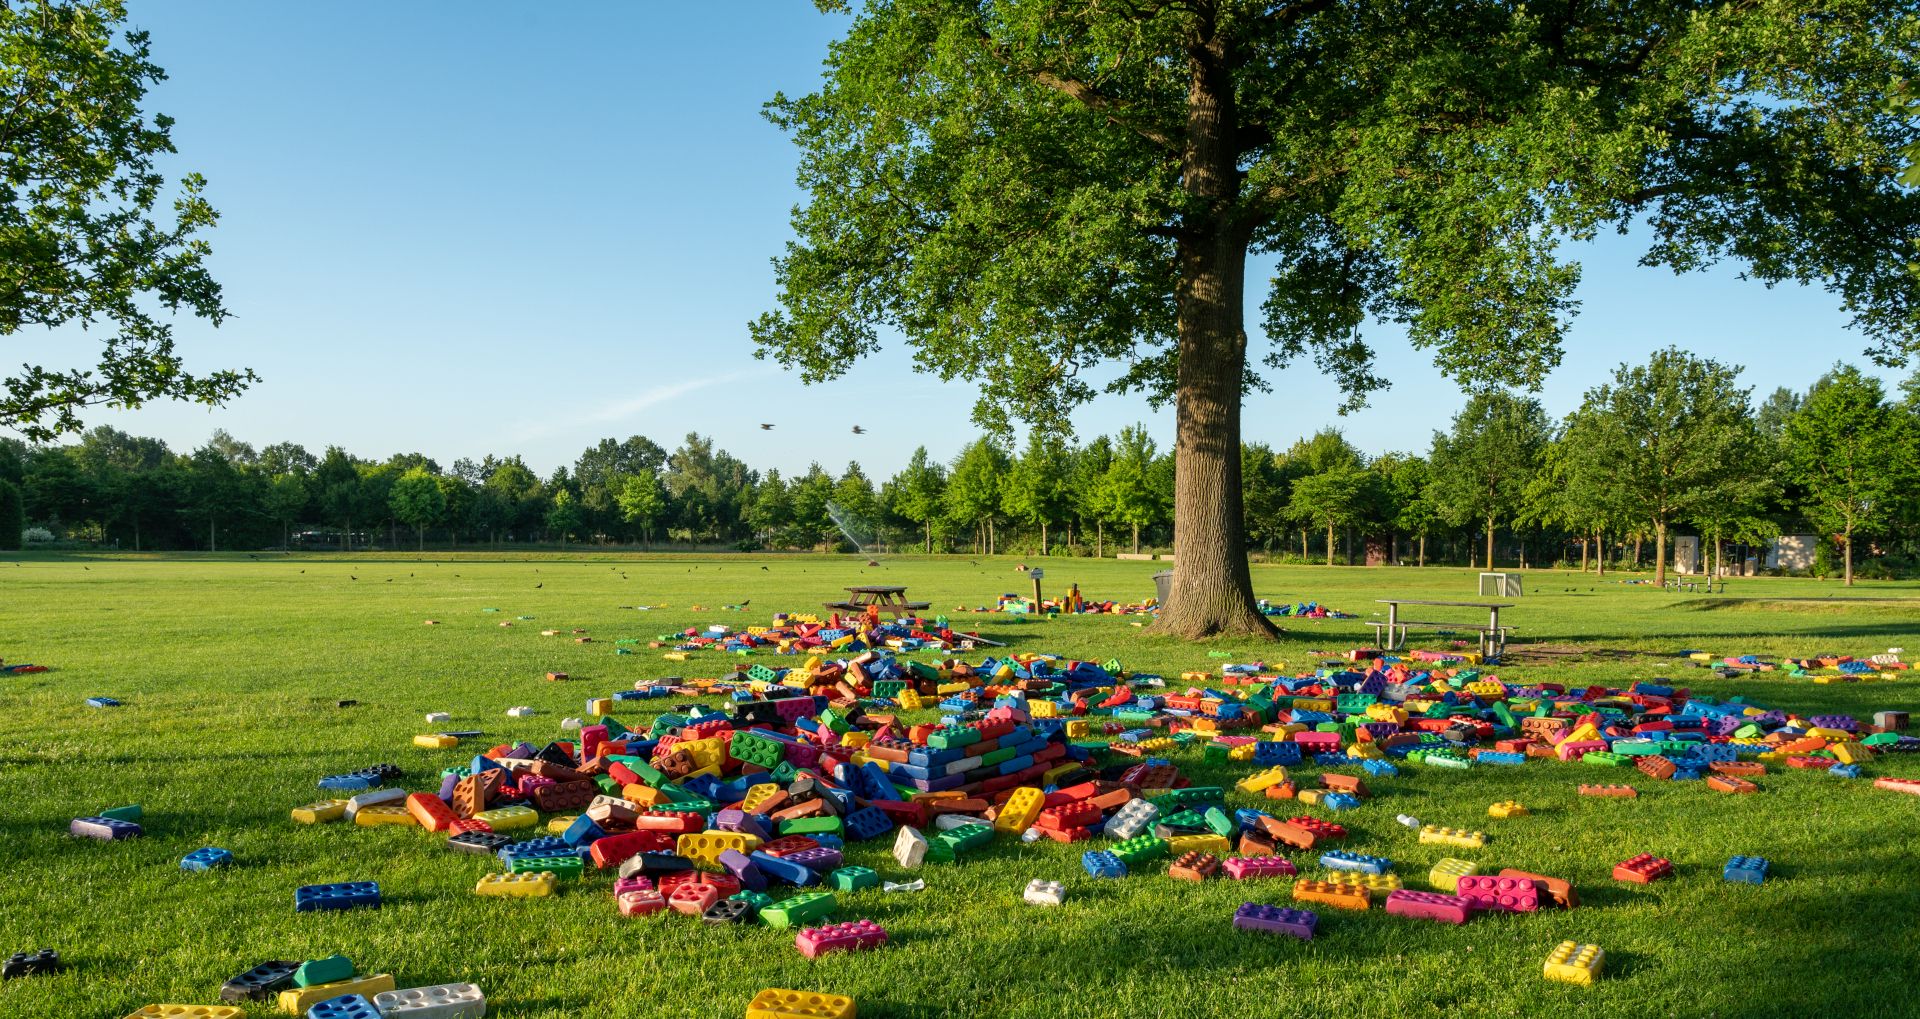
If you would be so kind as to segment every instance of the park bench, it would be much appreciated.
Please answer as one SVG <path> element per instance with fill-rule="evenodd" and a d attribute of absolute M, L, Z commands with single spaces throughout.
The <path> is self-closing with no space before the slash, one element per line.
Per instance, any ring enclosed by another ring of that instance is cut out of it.
<path fill-rule="evenodd" d="M 1368 623 L 1375 631 L 1376 641 L 1385 652 L 1399 650 L 1404 647 L 1409 629 L 1416 629 L 1437 631 L 1466 631 L 1476 633 L 1480 652 L 1488 660 L 1496 658 L 1503 651 L 1513 627 L 1502 625 L 1499 620 L 1499 609 L 1512 607 L 1511 603 L 1488 603 L 1397 599 L 1378 599 L 1388 606 L 1388 620 Z M 1400 618 L 1399 611 L 1401 605 L 1411 605 L 1486 609 L 1490 614 L 1485 625 L 1456 621 L 1415 620 Z"/>

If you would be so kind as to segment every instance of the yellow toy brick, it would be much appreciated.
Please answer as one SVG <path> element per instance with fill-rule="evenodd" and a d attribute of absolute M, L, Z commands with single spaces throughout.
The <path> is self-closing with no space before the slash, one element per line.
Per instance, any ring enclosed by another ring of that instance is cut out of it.
<path fill-rule="evenodd" d="M 1325 880 L 1330 884 L 1345 884 L 1367 889 L 1372 897 L 1383 898 L 1389 893 L 1404 888 L 1403 879 L 1395 873 L 1375 874 L 1361 872 L 1339 871 L 1329 873 Z"/>
<path fill-rule="evenodd" d="M 1281 784 L 1288 780 L 1288 774 L 1284 766 L 1273 766 L 1243 778 L 1236 784 L 1236 788 L 1245 793 L 1260 793 L 1272 786 Z"/>
<path fill-rule="evenodd" d="M 1310 805 L 1318 805 L 1324 796 L 1329 794 L 1331 790 L 1309 788 L 1298 791 L 1296 798 L 1302 803 Z"/>
<path fill-rule="evenodd" d="M 1597 740 L 1601 737 L 1599 732 L 1591 723 L 1582 723 L 1567 733 L 1562 741 L 1583 742 Z"/>
<path fill-rule="evenodd" d="M 487 874 L 482 876 L 475 888 L 475 893 L 484 896 L 509 897 L 536 897 L 553 895 L 558 886 L 558 876 L 550 871 L 499 874 Z"/>
<path fill-rule="evenodd" d="M 1167 839 L 1170 855 L 1176 857 L 1189 852 L 1211 853 L 1217 856 L 1223 856 L 1232 852 L 1232 844 L 1225 837 L 1215 834 L 1201 834 L 1177 835 Z"/>
<path fill-rule="evenodd" d="M 1058 706 L 1053 701 L 1041 699 L 1029 699 L 1027 703 L 1028 715 L 1033 718 L 1050 718 L 1058 716 Z"/>
<path fill-rule="evenodd" d="M 762 783 L 750 787 L 742 802 L 742 809 L 748 813 L 756 813 L 761 805 L 778 793 L 783 792 L 778 785 L 770 783 Z"/>
<path fill-rule="evenodd" d="M 549 819 L 545 828 L 550 834 L 561 835 L 577 820 L 579 815 L 563 815 Z"/>
<path fill-rule="evenodd" d="M 1485 848 L 1487 836 L 1481 832 L 1429 824 L 1420 829 L 1418 839 L 1419 843 L 1456 846 L 1470 848 Z"/>
<path fill-rule="evenodd" d="M 1293 710 L 1300 711 L 1330 712 L 1335 708 L 1335 703 L 1332 699 L 1320 698 L 1296 698 L 1293 703 Z"/>
<path fill-rule="evenodd" d="M 1346 753 L 1350 759 L 1363 760 L 1377 760 L 1384 759 L 1385 755 L 1377 743 L 1365 742 L 1359 742 L 1349 747 Z"/>
<path fill-rule="evenodd" d="M 1206 671 L 1187 670 L 1181 673 L 1181 681 L 1190 684 L 1204 684 L 1213 682 L 1213 673 Z"/>
<path fill-rule="evenodd" d="M 1041 775 L 1041 785 L 1060 785 L 1060 779 L 1067 775 L 1080 770 L 1082 766 L 1076 762 L 1069 762 L 1049 769 Z"/>
<path fill-rule="evenodd" d="M 1008 799 L 1001 807 L 994 821 L 996 831 L 1020 834 L 1033 824 L 1044 804 L 1045 794 L 1036 788 L 1023 786 L 1013 790 Z"/>
<path fill-rule="evenodd" d="M 1487 811 L 1490 817 L 1506 819 L 1527 816 L 1529 812 L 1525 806 L 1517 801 L 1510 800 L 1491 804 Z"/>
<path fill-rule="evenodd" d="M 1234 762 L 1244 762 L 1251 761 L 1257 749 L 1255 744 L 1247 743 L 1229 748 L 1228 759 Z"/>
<path fill-rule="evenodd" d="M 748 1005 L 745 1019 L 856 1019 L 856 1005 L 852 998 L 816 992 L 770 988 L 758 992 Z"/>
<path fill-rule="evenodd" d="M 1871 751 L 1860 743 L 1848 741 L 1838 742 L 1828 748 L 1841 763 L 1850 764 L 1867 763 L 1871 757 Z"/>
<path fill-rule="evenodd" d="M 355 815 L 355 825 L 360 826 L 380 826 L 384 825 L 417 826 L 418 821 L 403 803 L 384 803 L 361 808 Z"/>
<path fill-rule="evenodd" d="M 1397 723 L 1405 723 L 1407 714 L 1404 709 L 1396 705 L 1384 703 L 1375 703 L 1367 706 L 1366 715 L 1369 719 Z"/>
<path fill-rule="evenodd" d="M 1441 858 L 1431 869 L 1428 876 L 1429 884 L 1437 890 L 1451 894 L 1456 892 L 1459 878 L 1476 875 L 1478 866 L 1475 862 L 1451 858 Z"/>
<path fill-rule="evenodd" d="M 499 832 L 534 827 L 538 822 L 537 812 L 531 807 L 513 805 L 480 812 L 474 815 L 474 819 L 485 822 L 493 832 Z"/>
<path fill-rule="evenodd" d="M 664 660 L 676 662 L 683 662 L 687 661 L 691 658 L 691 654 L 687 652 L 676 651 L 666 653 L 662 656 Z"/>
<path fill-rule="evenodd" d="M 1807 729 L 1804 735 L 1806 737 L 1819 737 L 1834 743 L 1844 742 L 1852 740 L 1852 734 L 1842 730 L 1825 727 L 1814 726 Z"/>
<path fill-rule="evenodd" d="M 291 988 L 280 992 L 277 1002 L 281 1011 L 298 1016 L 303 1015 L 315 1004 L 333 997 L 351 994 L 360 994 L 370 999 L 378 993 L 396 989 L 394 978 L 389 974 L 378 974 L 300 988 Z"/>
<path fill-rule="evenodd" d="M 125 1019 L 245 1019 L 243 1010 L 235 1006 L 217 1005 L 149 1004 L 128 1015 Z"/>
<path fill-rule="evenodd" d="M 906 689 L 897 697 L 900 707 L 904 710 L 921 710 L 923 706 L 922 698 L 916 690 Z"/>
<path fill-rule="evenodd" d="M 1151 752 L 1171 751 L 1180 745 L 1176 741 L 1168 737 L 1156 737 L 1140 741 L 1136 745 L 1144 751 Z"/>
<path fill-rule="evenodd" d="M 1067 722 L 1065 729 L 1065 735 L 1070 739 L 1082 739 L 1090 735 L 1090 725 L 1085 719 L 1075 719 Z"/>
<path fill-rule="evenodd" d="M 676 853 L 692 860 L 699 869 L 718 872 L 723 869 L 718 859 L 719 855 L 728 850 L 733 850 L 746 854 L 752 853 L 760 844 L 761 840 L 752 834 L 714 831 L 710 832 L 681 834 L 676 841 Z"/>
<path fill-rule="evenodd" d="M 330 799 L 314 802 L 292 810 L 291 816 L 294 821 L 305 824 L 323 823 L 343 819 L 348 800 L 342 799 Z"/>
<path fill-rule="evenodd" d="M 605 716 L 611 714 L 614 708 L 614 699 L 610 698 L 592 698 L 587 701 L 586 708 L 586 714 L 593 716 Z"/>
<path fill-rule="evenodd" d="M 459 738 L 454 736 L 437 734 L 420 734 L 413 738 L 414 745 L 431 749 L 448 749 L 458 746 Z"/>
<path fill-rule="evenodd" d="M 971 688 L 970 684 L 963 682 L 946 683 L 938 684 L 936 688 L 937 692 L 942 695 L 948 695 L 965 692 Z"/>
<path fill-rule="evenodd" d="M 1561 942 L 1549 955 L 1544 963 L 1544 976 L 1548 979 L 1590 987 L 1601 970 L 1604 959 L 1604 951 L 1596 945 L 1583 945 L 1570 940 Z"/>

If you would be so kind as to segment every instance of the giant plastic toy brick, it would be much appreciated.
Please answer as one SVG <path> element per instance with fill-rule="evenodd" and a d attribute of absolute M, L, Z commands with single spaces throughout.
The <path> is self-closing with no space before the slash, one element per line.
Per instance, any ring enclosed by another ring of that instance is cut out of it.
<path fill-rule="evenodd" d="M 479 1019 L 486 1015 L 486 998 L 480 988 L 473 983 L 457 982 L 379 992 L 374 996 L 373 1003 L 387 1019 Z"/>
<path fill-rule="evenodd" d="M 1578 787 L 1578 794 L 1584 796 L 1611 798 L 1637 798 L 1638 793 L 1632 786 L 1622 785 L 1601 785 L 1583 784 Z"/>
<path fill-rule="evenodd" d="M 504 874 L 488 874 L 481 877 L 474 889 L 476 894 L 484 896 L 511 897 L 536 897 L 553 895 L 558 888 L 559 878 L 556 873 L 549 871 L 523 871 Z"/>
<path fill-rule="evenodd" d="M 1089 875 L 1096 878 L 1125 878 L 1128 873 L 1127 865 L 1117 856 L 1111 852 L 1102 850 L 1089 850 L 1082 855 L 1082 866 Z"/>
<path fill-rule="evenodd" d="M 74 836 L 107 841 L 117 841 L 141 836 L 143 832 L 142 826 L 136 823 L 122 821 L 110 818 L 96 816 L 75 819 L 70 822 L 69 833 Z"/>
<path fill-rule="evenodd" d="M 391 974 L 375 974 L 332 983 L 303 988 L 290 988 L 279 992 L 278 1004 L 281 1011 L 300 1016 L 318 1003 L 345 995 L 372 995 L 396 988 Z"/>
<path fill-rule="evenodd" d="M 1392 869 L 1392 862 L 1389 858 L 1338 850 L 1325 852 L 1320 858 L 1320 865 L 1328 870 L 1341 871 L 1352 871 L 1373 874 L 1384 874 Z"/>
<path fill-rule="evenodd" d="M 34 952 L 17 952 L 8 957 L 0 968 L 0 979 L 11 979 L 37 975 L 51 974 L 59 971 L 64 967 L 57 951 L 50 949 L 41 949 Z"/>
<path fill-rule="evenodd" d="M 324 958 L 305 961 L 294 970 L 292 985 L 302 988 L 345 980 L 353 976 L 355 972 L 354 964 L 345 956 L 335 954 Z"/>
<path fill-rule="evenodd" d="M 1723 879 L 1730 882 L 1748 883 L 1757 885 L 1764 883 L 1770 868 L 1770 862 L 1764 857 L 1737 855 L 1729 859 L 1723 870 Z"/>
<path fill-rule="evenodd" d="M 1458 880 L 1477 873 L 1477 863 L 1451 858 L 1443 858 L 1435 863 L 1429 873 L 1428 881 L 1435 889 L 1449 893 L 1456 893 Z"/>
<path fill-rule="evenodd" d="M 861 950 L 875 948 L 887 943 L 887 934 L 881 926 L 868 919 L 804 929 L 795 936 L 795 947 L 808 958 L 813 959 L 830 952 Z"/>
<path fill-rule="evenodd" d="M 1418 841 L 1423 844 L 1435 844 L 1471 848 L 1485 848 L 1487 836 L 1481 832 L 1429 824 L 1419 830 Z"/>
<path fill-rule="evenodd" d="M 224 1005 L 148 1004 L 129 1014 L 125 1019 L 243 1019 L 245 1013 L 241 1008 Z"/>
<path fill-rule="evenodd" d="M 225 1002 L 236 1002 L 250 1000 L 264 1000 L 292 984 L 294 974 L 300 964 L 290 961 L 275 960 L 262 963 L 227 980 L 220 991 L 220 999 Z"/>
<path fill-rule="evenodd" d="M 843 996 L 804 991 L 770 988 L 757 993 L 749 1004 L 746 1013 L 746 1019 L 856 1019 L 856 1005 L 853 999 Z"/>
<path fill-rule="evenodd" d="M 762 908 L 759 917 L 767 926 L 777 929 L 797 927 L 825 918 L 837 908 L 837 899 L 832 891 L 814 891 L 800 893 Z"/>
<path fill-rule="evenodd" d="M 1617 864 L 1613 868 L 1612 875 L 1615 880 L 1645 884 L 1670 876 L 1674 870 L 1669 860 L 1643 853 Z"/>
<path fill-rule="evenodd" d="M 1309 911 L 1244 902 L 1236 911 L 1233 918 L 1233 925 L 1239 929 L 1287 935 L 1307 940 L 1311 940 L 1317 928 L 1318 916 Z"/>
<path fill-rule="evenodd" d="M 319 1002 L 311 1006 L 307 1012 L 307 1019 L 381 1019 L 381 1013 L 368 997 L 355 993 L 336 997 Z"/>
<path fill-rule="evenodd" d="M 1030 904 L 1050 906 L 1060 906 L 1064 898 L 1064 886 L 1059 882 L 1036 878 L 1030 881 L 1023 892 L 1023 900 Z"/>
<path fill-rule="evenodd" d="M 1604 952 L 1598 946 L 1579 944 L 1571 940 L 1562 942 L 1551 951 L 1544 964 L 1544 975 L 1547 979 L 1590 987 L 1599 975 L 1603 966 Z"/>
<path fill-rule="evenodd" d="M 1220 860 L 1211 853 L 1187 852 L 1174 860 L 1169 869 L 1169 875 L 1176 879 L 1199 882 L 1215 876 L 1220 870 Z"/>
<path fill-rule="evenodd" d="M 1296 865 L 1291 861 L 1279 856 L 1256 856 L 1252 857 L 1234 857 L 1224 861 L 1223 868 L 1227 875 L 1236 880 L 1246 880 L 1276 877 L 1295 877 L 1298 873 Z"/>
<path fill-rule="evenodd" d="M 1295 883 L 1292 894 L 1295 901 L 1316 902 L 1344 909 L 1365 911 L 1370 907 L 1371 895 L 1367 889 L 1358 885 L 1340 884 L 1310 879 L 1301 879 Z"/>
<path fill-rule="evenodd" d="M 206 847 L 194 851 L 183 857 L 180 863 L 181 869 L 189 871 L 206 871 L 231 865 L 234 859 L 233 854 L 225 849 L 214 847 Z"/>
<path fill-rule="evenodd" d="M 356 908 L 378 908 L 381 903 L 380 889 L 377 882 L 365 881 L 301 886 L 295 890 L 294 903 L 297 912 L 341 910 Z"/>
<path fill-rule="evenodd" d="M 1523 878 L 1488 875 L 1465 875 L 1458 878 L 1454 894 L 1467 901 L 1475 910 L 1509 912 L 1535 912 L 1539 909 L 1540 891 L 1532 881 Z"/>
<path fill-rule="evenodd" d="M 345 816 L 346 800 L 342 799 L 320 800 L 291 810 L 292 819 L 299 823 L 310 824 L 339 820 Z"/>
<path fill-rule="evenodd" d="M 1473 908 L 1468 900 L 1457 895 L 1403 889 L 1390 892 L 1386 897 L 1385 909 L 1388 913 L 1455 924 L 1465 923 L 1470 917 Z"/>

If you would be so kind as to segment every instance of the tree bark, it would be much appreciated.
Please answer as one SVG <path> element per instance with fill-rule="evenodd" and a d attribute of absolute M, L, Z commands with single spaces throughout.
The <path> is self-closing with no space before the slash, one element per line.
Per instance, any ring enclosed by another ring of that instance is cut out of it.
<path fill-rule="evenodd" d="M 1048 523 L 1043 520 L 1040 524 L 1040 528 L 1041 544 L 1040 553 L 1043 557 L 1049 554 L 1049 546 Z"/>
<path fill-rule="evenodd" d="M 1485 549 L 1486 559 L 1484 569 L 1489 571 L 1493 570 L 1494 550 L 1494 533 L 1495 523 L 1493 518 L 1489 516 L 1486 521 L 1486 536 Z"/>
<path fill-rule="evenodd" d="M 1655 536 L 1655 580 L 1656 586 L 1664 587 L 1666 576 L 1666 524 L 1664 520 L 1656 520 L 1654 524 Z"/>
<path fill-rule="evenodd" d="M 1168 601 L 1151 629 L 1191 639 L 1221 634 L 1276 635 L 1276 628 L 1257 608 L 1244 541 L 1241 458 L 1241 390 L 1245 366 L 1244 295 L 1247 250 L 1252 228 L 1234 211 L 1241 192 L 1234 82 L 1227 45 L 1216 30 L 1212 7 L 1203 7 L 1188 44 L 1188 91 L 1182 157 L 1182 186 L 1195 209 L 1177 240 L 1179 277 L 1176 287 L 1178 342 L 1175 461 L 1174 544 L 1177 564 Z"/>
<path fill-rule="evenodd" d="M 424 551 L 424 525 L 420 525 L 416 527 L 417 535 L 417 551 Z"/>
<path fill-rule="evenodd" d="M 1582 554 L 1580 566 L 1580 572 L 1584 574 L 1587 571 L 1588 565 L 1589 538 L 1583 537 L 1579 541 Z"/>
<path fill-rule="evenodd" d="M 1132 534 L 1131 541 L 1132 553 L 1137 555 L 1139 553 L 1140 543 L 1139 539 L 1140 525 L 1135 521 L 1132 525 Z"/>
<path fill-rule="evenodd" d="M 1842 537 L 1844 571 L 1843 576 L 1843 586 L 1850 587 L 1854 584 L 1851 534 L 1853 528 L 1849 525 Z"/>
<path fill-rule="evenodd" d="M 1096 558 L 1104 558 L 1104 521 L 1100 520 L 1096 520 Z"/>
<path fill-rule="evenodd" d="M 217 538 L 216 524 L 214 520 L 210 518 L 209 525 L 209 552 L 217 552 Z"/>
<path fill-rule="evenodd" d="M 1607 548 L 1603 533 L 1596 533 L 1594 539 L 1596 548 L 1595 555 L 1595 566 L 1596 578 L 1604 577 Z"/>
<path fill-rule="evenodd" d="M 1426 536 L 1423 532 L 1419 537 L 1419 547 L 1417 565 L 1424 568 Z"/>

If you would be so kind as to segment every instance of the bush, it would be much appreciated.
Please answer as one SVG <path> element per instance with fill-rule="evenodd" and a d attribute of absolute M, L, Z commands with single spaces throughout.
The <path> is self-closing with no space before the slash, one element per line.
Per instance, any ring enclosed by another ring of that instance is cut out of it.
<path fill-rule="evenodd" d="M 22 535 L 23 543 L 31 545 L 45 545 L 50 544 L 57 540 L 55 533 L 44 527 L 36 526 L 23 530 Z"/>
<path fill-rule="evenodd" d="M 0 550 L 17 550 L 22 547 L 23 533 L 25 525 L 23 503 L 18 487 L 0 478 Z"/>

